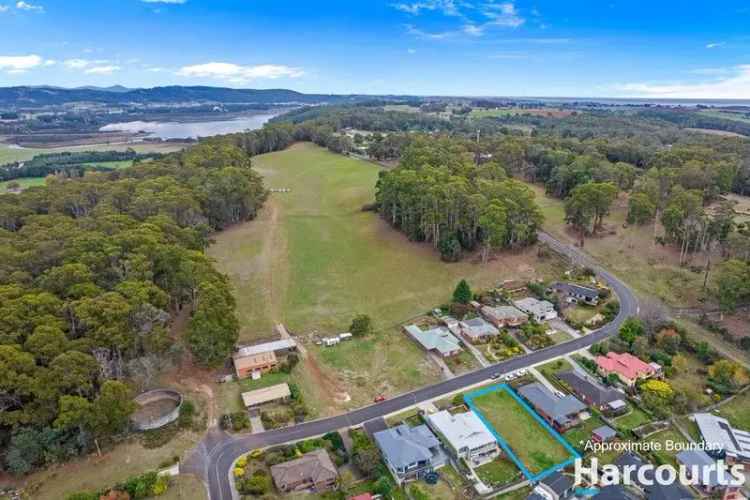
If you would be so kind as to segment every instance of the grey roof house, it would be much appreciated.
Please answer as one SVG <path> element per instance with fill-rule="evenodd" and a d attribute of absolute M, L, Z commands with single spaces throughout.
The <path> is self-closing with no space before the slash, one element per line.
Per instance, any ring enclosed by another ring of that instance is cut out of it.
<path fill-rule="evenodd" d="M 598 304 L 599 300 L 599 291 L 594 288 L 580 285 L 573 283 L 566 283 L 558 282 L 551 286 L 552 289 L 566 297 L 568 302 L 575 303 L 581 302 L 592 305 Z"/>
<path fill-rule="evenodd" d="M 728 420 L 709 413 L 696 413 L 694 418 L 705 443 L 710 444 L 715 447 L 718 446 L 725 452 L 727 463 L 739 463 L 750 464 L 750 432 L 733 428 L 730 424 Z"/>
<path fill-rule="evenodd" d="M 398 484 L 411 480 L 419 479 L 446 464 L 447 457 L 440 447 L 440 441 L 426 425 L 421 425 L 411 428 L 405 424 L 374 433 L 373 437 L 383 456 L 385 462 Z"/>
<path fill-rule="evenodd" d="M 613 388 L 603 386 L 586 375 L 577 370 L 572 370 L 558 373 L 557 377 L 568 385 L 573 392 L 585 403 L 599 410 L 608 414 L 615 414 L 627 410 L 627 406 L 624 403 L 625 396 L 619 391 Z"/>
<path fill-rule="evenodd" d="M 409 325 L 404 327 L 406 333 L 427 351 L 433 352 L 443 357 L 449 357 L 459 354 L 462 350 L 459 340 L 447 329 L 443 327 L 437 327 L 427 330 L 421 330 L 417 325 Z"/>
<path fill-rule="evenodd" d="M 715 467 L 716 461 L 712 458 L 703 450 L 695 449 L 697 450 L 687 450 L 679 452 L 676 456 L 677 461 L 687 467 L 687 471 L 688 477 L 696 481 L 698 489 L 708 494 L 727 485 L 722 485 L 719 480 L 719 474 Z"/>
<path fill-rule="evenodd" d="M 535 382 L 525 385 L 518 389 L 519 394 L 534 407 L 534 408 L 544 419 L 559 431 L 564 431 L 580 423 L 580 415 L 588 408 L 581 401 L 571 395 L 560 397 L 550 391 L 547 387 L 540 383 Z"/>
<path fill-rule="evenodd" d="M 500 328 L 508 326 L 520 326 L 528 321 L 528 315 L 517 308 L 513 306 L 498 306 L 494 307 L 484 306 L 480 310 L 482 315 L 489 321 L 497 327 Z"/>
<path fill-rule="evenodd" d="M 463 337 L 473 343 L 480 343 L 489 340 L 490 338 L 499 334 L 499 330 L 481 317 L 477 317 L 472 319 L 460 322 L 461 333 Z"/>
<path fill-rule="evenodd" d="M 514 306 L 524 312 L 530 315 L 538 322 L 542 322 L 546 320 L 554 319 L 558 317 L 557 312 L 551 302 L 544 300 L 539 300 L 532 297 L 528 297 L 520 300 L 514 301 Z"/>
<path fill-rule="evenodd" d="M 555 472 L 540 481 L 528 499 L 540 497 L 546 500 L 562 500 L 572 496 L 574 489 L 574 482 L 570 477 L 566 476 L 559 472 Z"/>

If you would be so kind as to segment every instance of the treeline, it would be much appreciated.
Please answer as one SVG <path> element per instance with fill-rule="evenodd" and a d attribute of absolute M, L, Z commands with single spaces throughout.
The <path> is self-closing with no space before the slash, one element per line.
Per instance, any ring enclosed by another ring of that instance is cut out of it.
<path fill-rule="evenodd" d="M 36 155 L 33 159 L 23 162 L 14 162 L 0 166 L 0 181 L 6 181 L 20 178 L 37 177 L 45 177 L 51 174 L 65 173 L 67 177 L 81 177 L 86 170 L 102 171 L 113 170 L 104 166 L 92 165 L 97 163 L 119 161 L 131 161 L 136 162 L 148 159 L 157 159 L 164 156 L 160 153 L 138 153 L 131 149 L 124 151 L 103 151 L 67 152 Z"/>
<path fill-rule="evenodd" d="M 234 347 L 239 330 L 228 279 L 217 271 L 204 252 L 211 232 L 254 217 L 267 196 L 260 177 L 251 168 L 250 156 L 229 141 L 222 138 L 203 142 L 183 152 L 121 170 L 89 174 L 78 180 L 49 179 L 44 187 L 33 187 L 17 195 L 0 195 L 0 443 L 2 468 L 17 475 L 91 450 L 92 446 L 126 431 L 133 408 L 131 386 L 146 386 L 160 370 L 179 358 L 185 344 L 199 363 L 212 366 L 223 362 Z M 183 339 L 172 331 L 172 318 L 182 311 L 189 317 Z"/>
<path fill-rule="evenodd" d="M 432 242 L 446 261 L 458 261 L 463 253 L 481 247 L 485 260 L 493 249 L 526 246 L 536 241 L 536 232 L 543 219 L 540 209 L 535 203 L 533 191 L 523 184 L 507 177 L 506 171 L 500 164 L 493 162 L 476 165 L 471 154 L 461 142 L 444 137 L 416 136 L 405 149 L 398 169 L 381 172 L 376 188 L 376 204 L 380 215 L 392 225 L 405 233 L 411 240 Z"/>
<path fill-rule="evenodd" d="M 639 116 L 664 120 L 684 128 L 698 128 L 723 131 L 735 133 L 743 135 L 750 136 L 750 123 L 746 122 L 702 114 L 698 111 L 687 110 L 659 109 L 652 108 L 648 110 L 640 112 Z"/>

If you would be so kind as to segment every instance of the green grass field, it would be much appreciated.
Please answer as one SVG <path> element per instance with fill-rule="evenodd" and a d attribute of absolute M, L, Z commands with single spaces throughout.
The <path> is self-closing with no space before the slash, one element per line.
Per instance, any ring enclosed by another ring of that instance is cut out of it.
<path fill-rule="evenodd" d="M 6 192 L 8 184 L 14 182 L 18 183 L 22 189 L 24 189 L 35 186 L 40 186 L 45 184 L 45 177 L 29 177 L 27 178 L 23 178 L 15 179 L 10 181 L 6 181 L 0 182 L 0 195 Z"/>
<path fill-rule="evenodd" d="M 589 419 L 577 426 L 569 430 L 563 434 L 564 438 L 577 449 L 582 451 L 585 447 L 587 442 L 591 439 L 592 432 L 599 427 L 600 427 L 606 424 L 597 416 L 592 416 Z"/>
<path fill-rule="evenodd" d="M 703 110 L 698 113 L 700 114 L 716 118 L 728 119 L 729 120 L 738 121 L 746 123 L 750 123 L 750 118 L 743 115 L 739 113 L 728 112 L 719 110 Z"/>
<path fill-rule="evenodd" d="M 374 188 L 380 169 L 374 164 L 331 153 L 310 143 L 296 145 L 284 151 L 254 157 L 253 162 L 268 188 L 289 188 L 290 192 L 272 194 L 257 219 L 216 234 L 209 253 L 234 284 L 242 341 L 247 342 L 273 337 L 273 324 L 284 323 L 295 336 L 316 332 L 322 336 L 346 332 L 356 313 L 371 315 L 376 332 L 372 338 L 358 339 L 329 348 L 310 346 L 310 373 L 325 395 L 345 391 L 352 398 L 348 405 L 362 404 L 382 393 L 388 395 L 438 380 L 440 374 L 434 365 L 414 343 L 409 341 L 398 325 L 448 301 L 457 282 L 464 277 L 476 288 L 494 286 L 501 280 L 556 276 L 563 266 L 554 258 L 539 260 L 535 249 L 501 255 L 485 264 L 471 256 L 461 263 L 445 264 L 431 245 L 410 242 L 376 215 L 360 208 L 374 199 Z"/>
<path fill-rule="evenodd" d="M 123 151 L 130 148 L 140 153 L 147 153 L 152 152 L 165 153 L 177 151 L 184 148 L 186 144 L 174 143 L 139 143 L 135 144 L 125 143 L 120 143 L 116 144 L 101 144 L 63 147 L 49 148 L 16 148 L 6 144 L 0 144 L 0 165 L 17 161 L 24 161 L 32 159 L 35 155 L 65 152 L 98 151 Z"/>
<path fill-rule="evenodd" d="M 476 468 L 475 472 L 482 482 L 489 487 L 494 488 L 510 483 L 521 476 L 521 472 L 511 460 L 500 458 Z"/>
<path fill-rule="evenodd" d="M 490 393 L 474 398 L 473 402 L 476 407 L 507 442 L 516 455 L 532 473 L 538 473 L 568 459 L 570 454 L 561 443 L 556 440 L 551 434 L 508 393 L 504 391 Z"/>
<path fill-rule="evenodd" d="M 86 165 L 94 167 L 96 166 L 101 167 L 106 167 L 112 169 L 121 169 L 128 168 L 132 166 L 133 162 L 132 160 L 122 160 L 120 161 L 107 161 L 103 162 L 87 163 Z"/>
<path fill-rule="evenodd" d="M 717 414 L 720 416 L 729 420 L 731 424 L 741 430 L 750 431 L 750 391 L 746 391 L 727 403 L 719 407 Z"/>
<path fill-rule="evenodd" d="M 630 404 L 630 412 L 613 420 L 615 424 L 627 430 L 632 430 L 651 421 L 651 418 L 645 412 Z"/>

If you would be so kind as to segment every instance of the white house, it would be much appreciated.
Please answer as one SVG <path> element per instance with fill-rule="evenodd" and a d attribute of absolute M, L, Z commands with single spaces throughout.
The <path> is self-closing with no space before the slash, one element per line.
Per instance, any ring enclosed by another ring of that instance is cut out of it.
<path fill-rule="evenodd" d="M 457 459 L 465 459 L 471 466 L 475 467 L 494 460 L 501 453 L 497 441 L 493 435 L 482 422 L 476 414 L 471 411 L 454 415 L 447 411 L 442 411 L 426 417 L 427 424 L 441 439 L 450 453 Z"/>
<path fill-rule="evenodd" d="M 530 297 L 514 301 L 515 307 L 528 314 L 534 318 L 538 322 L 554 319 L 558 317 L 557 312 L 551 302 L 544 300 L 540 300 Z"/>

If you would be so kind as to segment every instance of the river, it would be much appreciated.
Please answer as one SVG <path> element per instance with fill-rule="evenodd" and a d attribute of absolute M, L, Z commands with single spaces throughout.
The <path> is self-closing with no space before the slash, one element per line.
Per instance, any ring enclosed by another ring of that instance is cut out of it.
<path fill-rule="evenodd" d="M 229 120 L 204 121 L 196 122 L 153 122 L 139 121 L 112 123 L 100 128 L 101 132 L 125 132 L 138 133 L 142 132 L 148 134 L 148 138 L 159 138 L 163 140 L 174 139 L 185 139 L 212 136 L 258 129 L 277 114 L 260 114 Z"/>

